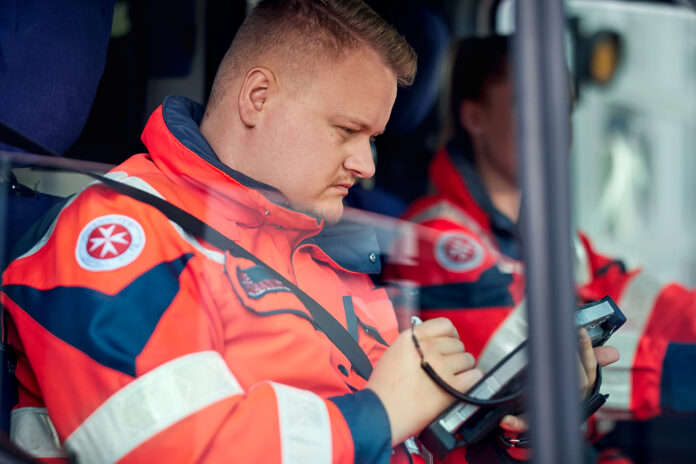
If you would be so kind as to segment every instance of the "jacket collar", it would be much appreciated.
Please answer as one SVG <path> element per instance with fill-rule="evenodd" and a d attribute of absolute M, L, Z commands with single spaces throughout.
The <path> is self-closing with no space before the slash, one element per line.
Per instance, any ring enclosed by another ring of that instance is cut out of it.
<path fill-rule="evenodd" d="M 189 150 L 214 167 L 220 170 L 239 183 L 250 188 L 269 194 L 281 205 L 287 206 L 287 200 L 278 190 L 271 186 L 255 180 L 237 171 L 222 163 L 212 148 L 199 130 L 199 126 L 204 114 L 203 106 L 187 98 L 178 96 L 168 96 L 162 104 L 162 116 L 166 126 L 174 137 Z"/>
<path fill-rule="evenodd" d="M 319 218 L 290 209 L 286 196 L 273 187 L 255 180 L 229 167 L 222 162 L 198 129 L 204 113 L 204 107 L 184 97 L 169 96 L 150 118 L 143 133 L 143 141 L 147 147 L 153 160 L 174 183 L 186 183 L 188 187 L 200 189 L 203 194 L 222 195 L 228 201 L 232 201 L 245 207 L 241 215 L 238 207 L 230 212 L 236 221 L 249 226 L 258 226 L 269 223 L 291 230 L 298 230 L 306 242 L 319 246 L 339 266 L 353 272 L 370 273 L 380 272 L 379 259 L 373 264 L 369 258 L 373 254 L 379 257 L 379 248 L 374 231 L 370 228 L 343 220 L 335 225 L 327 226 Z"/>
<path fill-rule="evenodd" d="M 482 224 L 488 229 L 492 230 L 505 254 L 519 259 L 519 230 L 518 225 L 496 208 L 487 192 L 480 176 L 474 165 L 473 158 L 470 151 L 455 141 L 451 141 L 437 155 L 431 167 L 430 177 L 432 181 L 443 195 L 454 203 L 460 205 L 478 222 Z"/>

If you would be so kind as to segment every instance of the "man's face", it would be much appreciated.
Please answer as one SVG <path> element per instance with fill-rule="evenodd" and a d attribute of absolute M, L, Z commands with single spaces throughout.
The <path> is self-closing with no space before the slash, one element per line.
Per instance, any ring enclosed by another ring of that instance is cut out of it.
<path fill-rule="evenodd" d="M 505 177 L 507 181 L 513 184 L 517 184 L 517 156 L 515 142 L 514 95 L 511 79 L 507 76 L 503 79 L 487 85 L 483 101 L 481 102 L 482 120 L 482 130 L 478 136 L 481 149 L 491 165 L 495 167 L 499 174 Z"/>
<path fill-rule="evenodd" d="M 396 76 L 370 49 L 362 49 L 349 54 L 338 62 L 319 66 L 311 82 L 298 84 L 305 87 L 294 93 L 286 88 L 282 89 L 268 100 L 270 111 L 258 128 L 263 135 L 258 160 L 264 172 L 256 178 L 282 191 L 293 208 L 323 218 L 329 223 L 337 223 L 343 212 L 342 200 L 357 178 L 371 177 L 375 170 L 370 143 L 371 138 L 384 131 L 396 96 Z"/>

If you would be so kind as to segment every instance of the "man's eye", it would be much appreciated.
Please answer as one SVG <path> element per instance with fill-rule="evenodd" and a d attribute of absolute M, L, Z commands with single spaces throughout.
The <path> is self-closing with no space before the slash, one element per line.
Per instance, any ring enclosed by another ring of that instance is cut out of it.
<path fill-rule="evenodd" d="M 352 135 L 358 132 L 359 131 L 346 127 L 341 127 L 341 128 L 346 134 L 351 135 Z"/>

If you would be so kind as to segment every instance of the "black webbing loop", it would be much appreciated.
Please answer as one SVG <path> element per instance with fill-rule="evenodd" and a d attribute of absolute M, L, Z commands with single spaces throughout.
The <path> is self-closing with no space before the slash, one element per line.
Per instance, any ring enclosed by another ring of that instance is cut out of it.
<path fill-rule="evenodd" d="M 583 402 L 581 405 L 581 416 L 583 421 L 587 420 L 592 415 L 605 403 L 609 395 L 600 393 L 600 389 L 602 382 L 602 373 L 600 364 L 598 362 L 596 369 L 596 379 L 592 390 L 587 398 Z"/>

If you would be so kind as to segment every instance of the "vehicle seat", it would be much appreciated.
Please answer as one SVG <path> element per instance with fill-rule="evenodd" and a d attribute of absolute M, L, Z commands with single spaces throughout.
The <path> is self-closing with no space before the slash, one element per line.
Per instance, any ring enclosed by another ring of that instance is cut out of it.
<path fill-rule="evenodd" d="M 11 171 L 7 171 L 7 181 L 0 182 L 1 194 L 0 204 L 4 203 L 6 223 L 3 245 L 0 249 L 0 268 L 4 271 L 10 257 L 12 248 L 40 217 L 63 198 L 39 193 L 30 188 L 19 183 L 14 176 Z M 3 312 L 2 327 L 2 341 L 0 345 L 0 413 L 0 428 L 9 434 L 9 424 L 10 412 L 17 402 L 17 391 L 14 373 L 14 362 L 12 350 L 5 345 L 6 333 L 6 324 L 5 315 Z"/>
<path fill-rule="evenodd" d="M 412 85 L 398 90 L 397 97 L 385 133 L 376 139 L 376 166 L 375 185 L 371 190 L 357 191 L 347 198 L 348 205 L 395 217 L 400 216 L 411 201 L 425 193 L 427 184 L 427 167 L 436 148 L 441 128 L 438 106 L 438 102 L 442 87 L 442 78 L 450 47 L 451 34 L 440 12 L 422 4 L 412 3 L 385 12 L 384 16 L 402 33 L 418 55 L 418 70 Z"/>

